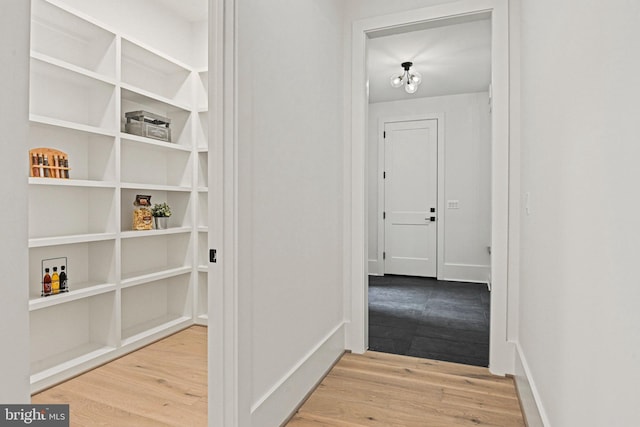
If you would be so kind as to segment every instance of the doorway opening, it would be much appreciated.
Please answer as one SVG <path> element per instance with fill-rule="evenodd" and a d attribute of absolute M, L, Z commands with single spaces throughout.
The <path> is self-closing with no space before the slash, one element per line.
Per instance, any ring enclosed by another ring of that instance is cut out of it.
<path fill-rule="evenodd" d="M 370 224 L 368 245 L 369 285 L 369 349 L 441 360 L 487 366 L 489 351 L 489 292 L 486 285 L 490 275 L 490 144 L 491 23 L 489 14 L 475 14 L 451 23 L 441 22 L 432 27 L 406 28 L 407 32 L 382 36 L 370 35 L 367 46 L 367 72 L 369 83 L 368 126 L 369 191 L 368 210 Z M 388 82 L 398 60 L 411 61 L 415 71 L 422 73 L 422 83 L 412 94 L 395 88 Z"/>
<path fill-rule="evenodd" d="M 375 84 L 366 69 L 368 48 L 376 39 L 417 31 L 443 28 L 486 20 L 490 31 L 490 59 L 489 84 L 484 87 L 484 106 L 491 109 L 491 116 L 487 119 L 488 145 L 485 168 L 487 178 L 485 183 L 490 195 L 485 198 L 488 214 L 488 224 L 480 256 L 485 258 L 484 263 L 467 263 L 468 268 L 456 268 L 463 263 L 446 262 L 447 249 L 446 242 L 453 237 L 444 238 L 438 233 L 436 279 L 490 283 L 492 290 L 491 295 L 483 298 L 491 307 L 485 322 L 492 327 L 487 341 L 490 370 L 498 374 L 510 371 L 511 347 L 507 341 L 507 290 L 509 181 L 508 100 L 508 23 L 506 2 L 499 0 L 488 0 L 477 3 L 461 2 L 454 4 L 442 5 L 360 21 L 354 25 L 352 43 L 353 56 L 352 67 L 353 82 L 352 91 L 352 138 L 351 177 L 352 181 L 351 230 L 349 240 L 352 250 L 350 269 L 352 322 L 347 344 L 353 351 L 362 352 L 369 348 L 368 273 L 383 274 L 387 263 L 378 263 L 382 259 L 386 260 L 386 246 L 378 246 L 371 257 L 370 236 L 378 231 L 379 227 L 375 211 L 371 213 L 370 175 L 377 172 L 372 167 L 377 160 L 367 149 L 367 132 L 371 132 L 369 95 Z M 447 210 L 452 218 L 454 213 L 460 213 L 462 205 L 471 206 L 462 198 L 439 190 L 436 214 L 437 222 L 446 217 Z M 446 127 L 449 115 L 441 109 L 431 108 L 428 113 L 444 113 L 443 131 L 446 139 L 453 131 Z M 418 69 L 424 76 L 418 92 L 428 80 L 423 69 Z M 400 60 L 418 63 L 413 57 Z M 433 96 L 447 96 L 442 92 Z M 421 111 L 409 110 L 415 115 Z M 459 286 L 473 287 L 466 283 Z"/>

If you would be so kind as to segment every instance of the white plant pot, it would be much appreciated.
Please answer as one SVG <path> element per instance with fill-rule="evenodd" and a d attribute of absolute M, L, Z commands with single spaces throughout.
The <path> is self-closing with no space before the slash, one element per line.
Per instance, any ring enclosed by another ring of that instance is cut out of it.
<path fill-rule="evenodd" d="M 160 230 L 167 229 L 168 227 L 168 221 L 169 217 L 154 217 L 155 227 L 156 229 Z"/>

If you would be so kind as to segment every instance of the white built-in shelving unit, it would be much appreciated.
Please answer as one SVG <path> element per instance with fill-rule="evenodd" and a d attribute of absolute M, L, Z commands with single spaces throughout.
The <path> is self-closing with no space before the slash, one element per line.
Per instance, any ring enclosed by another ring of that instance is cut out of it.
<path fill-rule="evenodd" d="M 197 78 L 195 78 L 196 86 L 195 92 L 196 108 L 197 114 L 194 114 L 194 134 L 195 150 L 198 159 L 195 163 L 194 175 L 197 192 L 197 207 L 195 224 L 198 234 L 195 263 L 198 277 L 195 302 L 196 316 L 196 323 L 208 326 L 208 282 L 207 278 L 208 266 L 208 188 L 208 149 L 209 145 L 208 118 L 208 88 L 209 74 L 206 69 L 195 70 Z"/>
<path fill-rule="evenodd" d="M 29 146 L 24 150 L 40 147 L 53 147 L 68 153 L 71 179 L 29 178 L 29 299 L 31 339 L 31 384 L 35 392 L 193 324 L 207 324 L 207 211 L 208 187 L 207 70 L 194 68 L 114 30 L 54 0 L 32 0 L 32 31 Z M 124 133 L 125 111 L 145 110 L 171 118 L 172 142 L 166 142 Z M 173 212 L 166 230 L 131 231 L 135 194 L 149 194 L 153 203 L 168 202 Z M 41 260 L 67 256 L 70 292 L 41 298 Z"/>

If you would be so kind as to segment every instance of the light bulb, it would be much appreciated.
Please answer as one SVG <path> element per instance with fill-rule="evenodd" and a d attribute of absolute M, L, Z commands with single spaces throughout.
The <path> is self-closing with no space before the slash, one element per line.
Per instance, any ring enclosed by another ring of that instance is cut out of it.
<path fill-rule="evenodd" d="M 411 80 L 417 85 L 419 85 L 422 81 L 422 75 L 414 69 L 413 69 L 409 72 Z"/>
<path fill-rule="evenodd" d="M 418 85 L 414 83 L 410 82 L 407 82 L 407 84 L 405 84 L 405 91 L 410 94 L 412 94 L 416 92 L 418 87 Z"/>
<path fill-rule="evenodd" d="M 391 86 L 395 88 L 400 88 L 398 87 L 402 86 L 403 81 L 403 77 L 404 76 L 395 74 L 391 76 L 390 80 Z"/>

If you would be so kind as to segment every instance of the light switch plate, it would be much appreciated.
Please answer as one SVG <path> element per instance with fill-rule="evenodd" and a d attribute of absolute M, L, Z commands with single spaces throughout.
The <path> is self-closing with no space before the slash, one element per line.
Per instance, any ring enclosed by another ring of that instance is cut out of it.
<path fill-rule="evenodd" d="M 447 209 L 459 209 L 459 200 L 447 200 Z"/>

